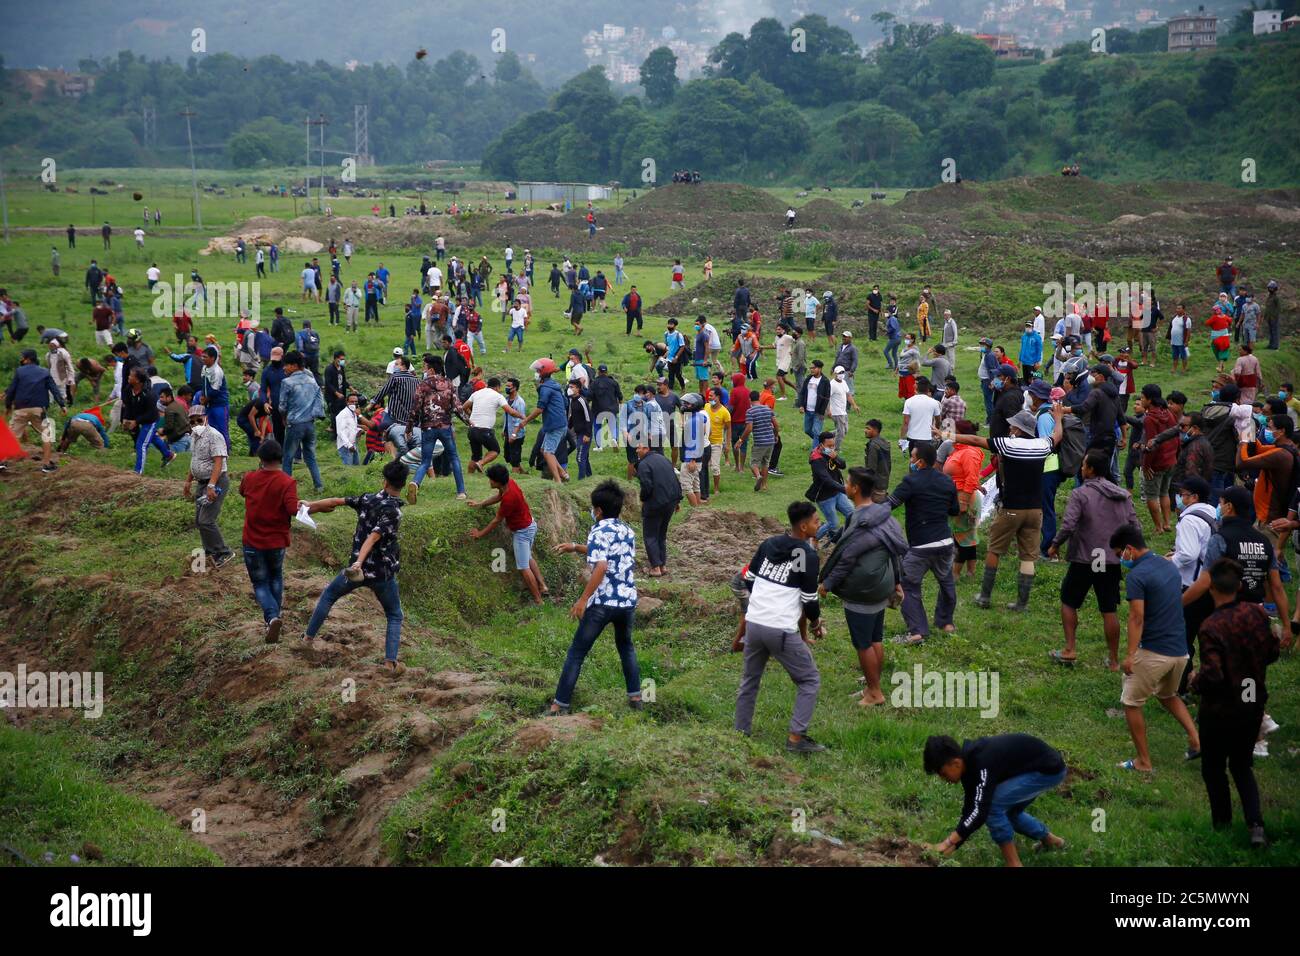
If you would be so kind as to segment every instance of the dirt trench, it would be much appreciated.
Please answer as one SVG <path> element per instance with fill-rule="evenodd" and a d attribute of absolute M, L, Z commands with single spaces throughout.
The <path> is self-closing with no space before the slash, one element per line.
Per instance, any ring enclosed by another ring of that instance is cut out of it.
<path fill-rule="evenodd" d="M 146 743 L 127 758 L 119 755 L 108 769 L 113 783 L 151 802 L 230 865 L 383 865 L 380 826 L 395 802 L 426 778 L 435 757 L 468 729 L 501 686 L 477 672 L 408 668 L 394 676 L 381 669 L 384 617 L 375 598 L 363 590 L 336 604 L 320 638 L 307 645 L 300 631 L 329 576 L 321 570 L 327 548 L 314 537 L 301 536 L 288 553 L 285 572 L 285 628 L 280 644 L 265 645 L 263 627 L 241 561 L 205 574 L 160 575 L 160 580 L 140 581 L 112 574 L 44 573 L 40 549 L 85 547 L 70 528 L 72 503 L 101 495 L 125 504 L 177 495 L 174 482 L 139 477 L 108 466 L 66 459 L 55 481 L 45 480 L 37 510 L 6 514 L 12 544 L 0 565 L 0 670 L 93 670 L 104 654 L 133 661 L 138 669 L 127 684 L 117 687 L 106 677 L 104 709 L 116 729 Z M 230 717 L 273 711 L 277 706 L 294 709 L 288 721 L 244 717 L 247 733 L 216 758 L 189 759 L 210 742 L 196 713 Z M 79 712 L 31 710 L 6 714 L 14 724 L 38 731 L 51 720 L 82 721 Z M 278 762 L 287 758 L 308 765 L 326 787 L 291 790 Z M 33 463 L 16 462 L 0 482 L 9 485 L 43 480 Z M 407 621 L 403 645 L 449 642 Z M 204 832 L 194 832 L 195 809 L 204 815 Z"/>

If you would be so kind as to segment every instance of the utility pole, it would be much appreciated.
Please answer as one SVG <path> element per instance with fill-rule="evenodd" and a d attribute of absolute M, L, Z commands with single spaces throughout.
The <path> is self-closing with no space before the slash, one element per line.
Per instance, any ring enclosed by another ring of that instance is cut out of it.
<path fill-rule="evenodd" d="M 309 172 L 311 165 L 310 157 L 311 147 L 311 128 L 312 122 L 309 115 L 304 117 L 304 121 L 306 136 L 306 152 L 304 178 L 304 189 L 309 192 L 310 184 Z"/>
<path fill-rule="evenodd" d="M 354 153 L 358 165 L 370 165 L 370 151 L 368 141 L 368 104 L 355 104 L 354 109 Z"/>
<path fill-rule="evenodd" d="M 142 103 L 142 117 L 143 145 L 147 148 L 155 148 L 157 144 L 156 123 L 156 107 L 148 101 Z"/>
<path fill-rule="evenodd" d="M 192 138 L 191 118 L 197 115 L 194 111 L 188 109 L 178 114 L 186 118 L 187 133 L 192 179 L 194 215 L 196 226 L 202 231 L 201 211 Z"/>
<path fill-rule="evenodd" d="M 319 210 L 323 215 L 325 204 L 324 165 L 325 161 L 324 140 L 324 128 L 329 122 L 322 113 L 317 120 L 308 120 L 309 132 L 312 125 L 320 128 L 320 175 L 319 198 Z"/>

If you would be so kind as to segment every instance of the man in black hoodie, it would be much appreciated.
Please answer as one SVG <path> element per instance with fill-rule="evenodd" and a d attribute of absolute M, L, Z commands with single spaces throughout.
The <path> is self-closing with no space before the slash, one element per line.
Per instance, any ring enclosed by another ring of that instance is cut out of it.
<path fill-rule="evenodd" d="M 276 307 L 274 311 L 275 316 L 270 330 L 272 339 L 287 352 L 297 347 L 295 341 L 296 337 L 294 327 L 291 320 L 285 317 L 283 307 Z"/>
<path fill-rule="evenodd" d="M 930 848 L 949 856 L 982 825 L 988 824 L 989 834 L 1001 851 L 1007 866 L 1022 866 L 1013 837 L 1018 832 L 1036 840 L 1043 849 L 1061 849 L 1066 845 L 1063 839 L 1051 833 L 1047 826 L 1026 812 L 1028 807 L 1038 796 L 1059 786 L 1066 777 L 1066 765 L 1060 753 L 1040 739 L 1027 734 L 1014 733 L 980 738 L 960 744 L 950 736 L 932 736 L 927 739 L 923 756 L 925 773 L 938 775 L 948 782 L 962 784 L 965 794 L 961 817 L 953 832 L 944 840 Z"/>
<path fill-rule="evenodd" d="M 1089 373 L 1092 386 L 1083 402 L 1069 406 L 1069 411 L 1082 419 L 1086 424 L 1088 436 L 1088 448 L 1100 448 L 1113 457 L 1117 449 L 1116 424 L 1119 411 L 1118 389 L 1114 384 L 1110 368 L 1102 364 L 1092 366 Z M 1116 469 L 1112 461 L 1112 473 Z"/>
<path fill-rule="evenodd" d="M 639 438 L 636 449 L 637 458 L 636 476 L 640 484 L 640 496 L 643 525 L 643 539 L 649 564 L 648 577 L 660 577 L 666 572 L 666 538 L 668 526 L 682 499 L 681 484 L 676 470 L 661 452 L 650 447 L 648 436 L 643 434 Z"/>
<path fill-rule="evenodd" d="M 609 374 L 607 365 L 602 364 L 597 367 L 597 375 L 589 384 L 591 409 L 597 428 L 597 447 L 602 448 L 617 441 L 618 431 L 617 417 L 623 402 L 623 394 L 617 380 Z"/>
<path fill-rule="evenodd" d="M 1240 389 L 1235 383 L 1229 382 L 1221 387 L 1216 394 L 1212 392 L 1212 401 L 1201 408 L 1201 433 L 1209 440 L 1214 452 L 1213 474 L 1210 480 L 1211 490 L 1210 504 L 1217 504 L 1222 491 L 1234 484 L 1237 444 L 1237 433 L 1232 421 L 1231 413 L 1240 396 Z"/>

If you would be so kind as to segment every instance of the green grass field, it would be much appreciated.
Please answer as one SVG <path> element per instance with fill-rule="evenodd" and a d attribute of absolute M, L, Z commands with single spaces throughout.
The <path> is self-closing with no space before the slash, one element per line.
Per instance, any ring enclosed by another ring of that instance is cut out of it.
<path fill-rule="evenodd" d="M 1151 705 L 1147 713 L 1155 774 L 1127 774 L 1115 765 L 1132 754 L 1119 703 L 1119 679 L 1104 669 L 1099 616 L 1086 606 L 1080 624 L 1080 665 L 1065 671 L 1047 661 L 1047 651 L 1060 645 L 1057 591 L 1065 566 L 1042 562 L 1029 614 L 981 611 L 970 603 L 976 583 L 960 581 L 956 635 L 910 650 L 886 644 L 885 677 L 915 667 L 999 673 L 1001 700 L 997 716 L 987 720 L 972 710 L 878 708 L 865 714 L 852 702 L 858 671 L 837 601 L 826 602 L 830 633 L 814 650 L 824 681 L 812 732 L 833 749 L 812 760 L 788 759 L 781 746 L 793 691 L 780 669 L 769 669 L 750 742 L 729 730 L 740 661 L 728 652 L 735 606 L 718 575 L 640 583 L 667 603 L 637 634 L 643 674 L 657 683 L 657 703 L 641 716 L 624 713 L 617 657 L 603 638 L 585 666 L 574 707 L 604 719 L 603 729 L 525 756 L 505 746 L 520 720 L 544 706 L 573 631 L 564 600 L 521 616 L 514 586 L 481 571 L 491 552 L 459 537 L 469 522 L 447 481 L 405 512 L 403 596 L 409 620 L 469 642 L 478 669 L 509 674 L 514 707 L 496 707 L 439 759 L 428 781 L 397 805 L 383 830 L 389 855 L 400 862 L 485 863 L 495 856 L 581 865 L 623 839 L 638 862 L 744 863 L 761 859 L 791 831 L 792 815 L 857 847 L 894 837 L 934 843 L 949 832 L 960 808 L 961 792 L 921 773 L 920 748 L 929 733 L 969 737 L 1017 730 L 1038 734 L 1063 751 L 1073 771 L 1065 789 L 1040 800 L 1037 813 L 1071 843 L 1059 857 L 1027 858 L 1028 865 L 1293 865 L 1300 860 L 1300 805 L 1292 785 L 1300 760 L 1297 664 L 1287 655 L 1270 670 L 1271 713 L 1283 728 L 1271 738 L 1271 757 L 1256 763 L 1273 848 L 1251 855 L 1241 823 L 1228 833 L 1212 832 L 1198 767 L 1181 760 L 1185 741 L 1174 721 Z M 169 321 L 151 315 L 144 271 L 155 260 L 165 276 L 197 266 L 208 281 L 254 280 L 254 265 L 196 255 L 211 233 L 149 237 L 143 255 L 133 248 L 125 222 L 109 254 L 89 235 L 68 251 L 63 236 L 19 232 L 0 251 L 0 283 L 23 303 L 34 329 L 38 323 L 69 330 L 73 355 L 95 354 L 82 274 L 92 255 L 108 266 L 124 288 L 127 320 L 160 353 L 174 343 Z M 382 259 L 393 272 L 392 294 L 379 324 L 349 335 L 327 325 L 325 306 L 298 302 L 300 257 L 286 256 L 260 289 L 264 321 L 276 304 L 322 331 L 323 355 L 342 344 L 359 383 L 373 387 L 403 333 L 401 305 L 417 281 L 419 251 L 360 248 L 342 279 L 361 278 Z M 148 575 L 179 567 L 197 541 L 182 528 L 187 507 L 178 497 L 114 517 L 111 504 L 77 538 L 76 550 L 43 554 L 46 569 L 111 569 Z M 581 336 L 573 336 L 557 302 L 541 282 L 524 352 L 504 354 L 505 324 L 488 312 L 484 372 L 530 380 L 528 362 L 590 345 L 594 363 L 607 363 L 626 393 L 647 374 L 640 334 L 626 338 L 615 295 L 608 315 L 589 316 Z M 746 535 L 750 515 L 778 517 L 807 488 L 807 444 L 793 399 L 778 404 L 785 476 L 760 496 L 746 477 L 724 469 L 722 492 L 711 501 L 743 544 L 724 558 L 732 569 L 747 561 L 762 532 Z M 963 329 L 958 368 L 974 418 L 980 402 L 970 347 L 985 333 L 1014 351 L 1024 302 L 1034 302 L 1040 283 L 1057 278 L 1055 253 L 1042 252 L 1045 274 L 1038 281 L 1001 281 L 980 261 L 945 260 L 936 295 L 981 295 L 1011 303 L 996 326 Z M 845 456 L 856 464 L 863 455 L 863 421 L 878 416 L 896 438 L 901 405 L 883 360 L 862 335 L 862 360 Z M 10 221 L 54 227 L 95 221 L 81 212 L 89 198 L 10 187 Z M 378 488 L 379 465 L 345 470 L 322 428 L 318 451 L 328 495 Z M 1140 379 L 1186 390 L 1193 406 L 1207 399 L 1212 363 L 1199 334 L 1187 377 L 1146 369 Z M 1150 270 L 1166 298 L 1209 295 L 1192 284 L 1208 263 L 1127 263 Z M 826 270 L 796 263 L 715 263 L 715 272 L 811 281 Z M 634 259 L 625 267 L 649 305 L 669 293 L 668 262 Z M 187 222 L 185 192 L 173 170 L 156 176 L 167 224 Z M 204 201 L 204 223 L 228 223 L 261 208 L 232 196 Z M 1300 365 L 1293 345 L 1261 356 L 1271 390 Z M 34 853 L 46 832 L 20 812 L 9 842 Z M 957 864 L 994 865 L 998 850 L 982 835 L 958 853 Z M 855 263 L 865 282 L 916 273 L 903 263 Z M 626 478 L 623 451 L 592 454 L 596 477 Z M 130 468 L 131 449 L 115 434 L 112 449 L 95 454 L 81 444 L 75 453 Z M 1 507 L 39 507 L 31 489 L 15 489 L 11 480 L 0 487 Z M 41 764 L 40 781 L 73 779 L 79 771 L 74 758 Z M 324 533 L 340 557 L 351 534 L 349 518 L 335 515 Z M 189 847 L 140 850 L 175 865 L 201 862 Z M 222 517 L 228 541 L 239 536 L 242 500 L 233 496 Z M 994 608 L 1013 598 L 1014 567 L 1005 561 Z M 215 333 L 228 352 L 233 322 L 207 319 L 196 330 Z M 494 808 L 505 808 L 512 824 L 496 833 L 485 823 Z M 547 485 L 532 474 L 520 483 L 536 505 Z M 570 486 L 562 497 L 585 516 L 584 486 Z M 0 379 L 9 379 L 17 350 L 0 346 Z M 673 559 L 682 562 L 699 542 L 675 535 Z M 248 470 L 241 433 L 235 432 L 233 472 Z M 201 752 L 211 741 L 183 736 L 167 746 Z M 470 498 L 488 495 L 486 478 L 467 475 Z M 500 269 L 500 249 L 452 249 L 473 259 L 485 252 Z M 27 734 L 9 734 L 6 752 L 32 748 Z M 50 244 L 62 251 L 62 276 L 49 274 Z M 416 645 L 407 658 L 421 663 L 443 652 Z M 829 361 L 834 353 L 820 335 L 809 355 Z M 662 321 L 648 316 L 644 338 L 661 338 Z M 585 262 L 612 275 L 612 253 Z M 700 282 L 700 262 L 687 262 L 688 288 Z M 901 632 L 901 618 L 890 612 L 887 635 Z M 160 475 L 160 460 L 152 452 L 145 473 Z M 0 804 L 0 819 L 15 820 L 11 804 Z M 849 312 L 848 327 L 865 328 L 863 318 Z M 843 288 L 841 298 L 860 298 L 861 288 Z M 311 493 L 304 469 L 297 469 L 301 490 Z M 159 355 L 164 377 L 178 368 Z M 89 761 L 95 748 L 72 749 Z M 1171 549 L 1172 535 L 1152 547 Z"/>

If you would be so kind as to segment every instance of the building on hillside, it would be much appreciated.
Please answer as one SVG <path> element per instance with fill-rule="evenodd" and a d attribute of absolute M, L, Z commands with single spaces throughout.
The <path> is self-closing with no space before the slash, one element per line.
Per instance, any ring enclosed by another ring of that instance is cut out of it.
<path fill-rule="evenodd" d="M 1282 21 L 1281 27 L 1284 32 L 1295 28 L 1300 27 L 1300 15 L 1296 15 L 1288 18 Z"/>
<path fill-rule="evenodd" d="M 78 99 L 93 91 L 95 86 L 95 77 L 89 74 L 68 72 L 62 69 L 38 69 L 20 69 L 8 71 L 21 88 L 28 92 L 33 99 L 39 99 L 48 95 L 55 95 Z"/>
<path fill-rule="evenodd" d="M 567 202 L 574 206 L 589 201 L 606 200 L 612 198 L 613 187 L 583 183 L 541 182 L 518 182 L 514 184 L 520 200 L 528 203 L 531 207 L 536 203 Z"/>
<path fill-rule="evenodd" d="M 1168 43 L 1167 48 L 1169 52 L 1184 52 L 1215 48 L 1217 44 L 1217 16 L 1204 13 L 1204 7 L 1200 7 L 1197 13 L 1170 17 L 1168 23 Z"/>
<path fill-rule="evenodd" d="M 1253 34 L 1258 35 L 1281 32 L 1282 28 L 1282 10 L 1255 10 L 1253 14 Z"/>
<path fill-rule="evenodd" d="M 975 33 L 974 38 L 989 47 L 994 53 L 996 58 L 1017 59 L 1031 58 L 1035 55 L 1032 49 L 1020 46 L 1014 34 L 991 34 Z"/>

